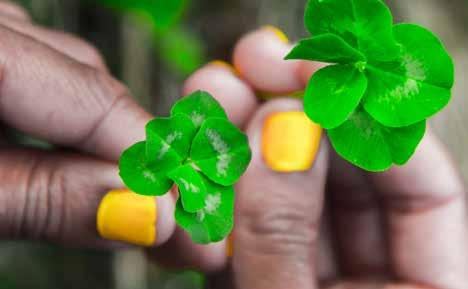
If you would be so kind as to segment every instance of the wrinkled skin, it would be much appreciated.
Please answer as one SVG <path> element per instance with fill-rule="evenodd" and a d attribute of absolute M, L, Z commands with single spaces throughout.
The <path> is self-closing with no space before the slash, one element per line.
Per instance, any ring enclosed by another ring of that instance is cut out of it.
<path fill-rule="evenodd" d="M 227 289 L 229 280 L 235 288 L 264 289 L 286 288 L 375 289 L 465 289 L 468 284 L 465 197 L 464 186 L 452 161 L 441 144 L 430 130 L 414 157 L 407 165 L 378 174 L 365 173 L 339 159 L 324 140 L 313 168 L 303 173 L 281 174 L 273 172 L 264 165 L 260 152 L 262 121 L 269 113 L 286 110 L 302 110 L 300 101 L 282 98 L 261 104 L 256 101 L 255 90 L 286 96 L 303 88 L 311 74 L 321 66 L 316 63 L 281 60 L 292 46 L 281 41 L 270 29 L 261 29 L 244 36 L 236 46 L 233 61 L 240 75 L 223 66 L 209 64 L 196 72 L 185 83 L 184 94 L 200 89 L 210 91 L 226 109 L 231 120 L 248 132 L 253 152 L 253 162 L 237 187 L 236 229 L 233 236 L 234 254 L 230 263 L 225 254 L 225 241 L 205 247 L 192 244 L 185 233 L 175 227 L 173 216 L 174 197 L 170 194 L 158 199 L 158 235 L 156 247 L 148 250 L 148 256 L 164 264 L 181 267 L 194 267 L 212 274 L 210 286 Z M 0 138 L 0 237 L 4 239 L 34 239 L 53 242 L 65 246 L 116 249 L 127 245 L 100 239 L 95 228 L 96 210 L 103 195 L 110 189 L 123 187 L 117 173 L 116 161 L 123 149 L 144 137 L 144 124 L 153 117 L 134 102 L 126 88 L 110 76 L 100 55 L 92 46 L 73 36 L 35 26 L 23 9 L 2 0 L 0 4 L 0 116 L 5 124 L 72 150 L 45 151 L 14 147 L 4 138 Z"/>

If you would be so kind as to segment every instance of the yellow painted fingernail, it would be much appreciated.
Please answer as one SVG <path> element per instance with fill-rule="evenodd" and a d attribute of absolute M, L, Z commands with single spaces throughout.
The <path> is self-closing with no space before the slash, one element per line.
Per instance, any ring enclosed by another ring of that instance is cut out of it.
<path fill-rule="evenodd" d="M 115 190 L 109 192 L 102 200 L 98 210 L 97 219 L 97 226 L 100 236 L 106 239 L 119 241 L 142 246 L 150 246 L 154 244 L 156 240 L 156 231 L 157 207 L 155 198 L 136 194 L 128 190 Z"/>
<path fill-rule="evenodd" d="M 233 235 L 231 234 L 226 240 L 226 256 L 228 257 L 232 257 L 233 255 Z"/>
<path fill-rule="evenodd" d="M 208 64 L 215 66 L 221 67 L 225 69 L 227 69 L 233 73 L 233 74 L 238 75 L 239 75 L 239 71 L 232 65 L 225 61 L 221 60 L 216 60 L 211 62 Z"/>
<path fill-rule="evenodd" d="M 288 38 L 284 32 L 278 28 L 272 25 L 267 25 L 262 28 L 270 31 L 274 33 L 278 38 L 281 42 L 289 44 L 289 40 Z"/>
<path fill-rule="evenodd" d="M 319 147 L 322 130 L 320 126 L 314 123 L 302 112 L 278 112 L 272 114 L 265 120 L 262 137 L 262 153 L 266 165 L 275 171 L 282 172 L 290 172 L 305 171 L 311 168 Z"/>

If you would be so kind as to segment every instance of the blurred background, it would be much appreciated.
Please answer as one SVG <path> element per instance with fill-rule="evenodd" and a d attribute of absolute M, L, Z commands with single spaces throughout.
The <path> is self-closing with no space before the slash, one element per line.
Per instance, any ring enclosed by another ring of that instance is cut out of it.
<path fill-rule="evenodd" d="M 165 114 L 175 99 L 179 97 L 182 84 L 185 78 L 198 67 L 214 59 L 230 60 L 233 45 L 241 35 L 260 26 L 271 24 L 281 28 L 293 40 L 306 35 L 301 18 L 307 0 L 51 0 L 15 0 L 28 10 L 36 22 L 42 25 L 76 34 L 94 44 L 102 53 L 114 75 L 128 85 L 136 99 L 149 110 L 156 114 Z M 77 288 L 138 289 L 165 288 L 169 289 L 204 288 L 204 276 L 195 272 L 168 272 L 147 261 L 139 250 L 114 253 L 106 252 L 71 250 L 48 245 L 23 242 L 1 242 L 0 247 L 0 289 L 30 288 L 41 289 Z M 387 4 L 392 8 L 397 22 L 417 22 L 431 29 L 440 36 L 455 59 L 457 80 L 453 99 L 448 109 L 434 119 L 431 125 L 454 154 L 468 181 L 468 109 L 468 12 L 468 0 L 387 0 Z M 22 143 L 39 146 L 48 146 L 42 142 L 17 134 L 17 140 Z"/>

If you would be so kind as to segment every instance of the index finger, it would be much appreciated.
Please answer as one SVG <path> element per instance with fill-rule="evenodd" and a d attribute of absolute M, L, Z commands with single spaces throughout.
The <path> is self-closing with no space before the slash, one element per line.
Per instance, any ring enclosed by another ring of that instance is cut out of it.
<path fill-rule="evenodd" d="M 293 47 L 283 32 L 272 26 L 267 26 L 250 33 L 243 37 L 236 46 L 234 52 L 233 61 L 236 68 L 244 79 L 254 88 L 258 91 L 269 94 L 285 96 L 293 92 L 302 91 L 313 73 L 323 66 L 321 63 L 308 61 L 285 60 L 283 59 L 290 51 Z"/>
<path fill-rule="evenodd" d="M 60 145 L 73 146 L 111 160 L 117 160 L 123 149 L 144 138 L 144 126 L 152 117 L 133 101 L 126 88 L 106 73 L 82 64 L 43 44 L 8 28 L 0 26 L 0 38 L 5 39 L 0 46 L 0 66 L 1 80 L 0 116 L 7 123 L 27 133 Z"/>

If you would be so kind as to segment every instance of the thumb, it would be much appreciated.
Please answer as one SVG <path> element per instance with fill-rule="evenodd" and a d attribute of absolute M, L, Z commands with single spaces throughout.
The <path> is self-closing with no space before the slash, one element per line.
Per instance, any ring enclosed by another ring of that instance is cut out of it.
<path fill-rule="evenodd" d="M 315 251 L 320 220 L 323 204 L 324 190 L 327 167 L 327 158 L 326 147 L 322 146 L 315 159 L 320 143 L 321 129 L 305 117 L 300 101 L 288 99 L 280 99 L 266 103 L 255 115 L 247 130 L 253 152 L 252 164 L 238 185 L 237 192 L 236 224 L 233 245 L 233 267 L 237 288 L 259 289 L 302 288 L 307 289 L 316 288 L 315 267 Z"/>

